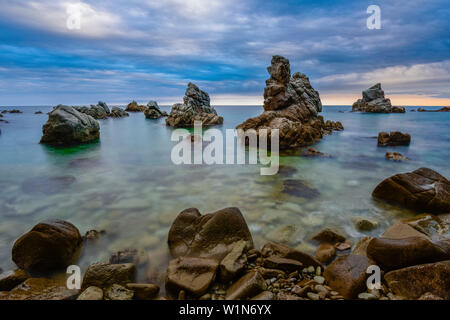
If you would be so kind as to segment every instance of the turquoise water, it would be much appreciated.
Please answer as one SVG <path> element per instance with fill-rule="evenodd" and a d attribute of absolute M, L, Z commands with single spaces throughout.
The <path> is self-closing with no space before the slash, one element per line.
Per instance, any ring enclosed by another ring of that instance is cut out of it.
<path fill-rule="evenodd" d="M 313 147 L 328 154 L 332 158 L 281 157 L 281 164 L 295 167 L 297 171 L 291 178 L 300 179 L 320 192 L 320 196 L 309 200 L 280 194 L 283 176 L 260 176 L 258 166 L 232 166 L 226 165 L 174 166 L 169 156 L 174 143 L 170 139 L 172 129 L 165 126 L 164 120 L 147 120 L 142 113 L 130 114 L 129 118 L 100 120 L 101 132 L 100 142 L 75 148 L 57 149 L 39 144 L 42 126 L 46 121 L 51 107 L 22 107 L 23 114 L 3 114 L 8 124 L 0 122 L 0 244 L 0 267 L 7 270 L 13 266 L 10 255 L 12 245 L 17 238 L 38 222 L 47 218 L 59 218 L 73 222 L 83 233 L 91 229 L 106 230 L 106 236 L 95 245 L 86 249 L 80 261 L 82 268 L 95 261 L 107 260 L 113 252 L 128 248 L 141 249 L 148 253 L 152 270 L 164 271 L 169 258 L 166 244 L 168 231 L 173 220 L 181 210 L 196 206 L 203 214 L 231 206 L 239 207 L 247 220 L 257 246 L 268 240 L 275 240 L 311 252 L 315 249 L 305 240 L 315 231 L 325 226 L 335 226 L 354 239 L 366 235 L 379 235 L 393 220 L 413 215 L 410 211 L 396 208 L 373 201 L 370 195 L 374 187 L 383 179 L 395 173 L 410 171 L 423 166 L 431 168 L 450 178 L 450 113 L 362 114 L 349 112 L 350 106 L 324 107 L 323 116 L 327 119 L 343 122 L 345 130 L 326 137 Z M 258 115 L 263 107 L 223 107 L 215 107 L 224 118 L 224 124 L 219 129 L 233 128 L 246 119 Z M 376 138 L 378 131 L 398 130 L 412 134 L 412 144 L 408 147 L 378 148 Z M 354 228 L 354 221 L 360 217 L 376 220 L 380 226 L 371 232 L 361 233 Z M 398 163 L 385 160 L 385 151 L 398 151 L 410 158 L 409 162 Z M 33 114 L 40 109 L 44 114 Z"/>

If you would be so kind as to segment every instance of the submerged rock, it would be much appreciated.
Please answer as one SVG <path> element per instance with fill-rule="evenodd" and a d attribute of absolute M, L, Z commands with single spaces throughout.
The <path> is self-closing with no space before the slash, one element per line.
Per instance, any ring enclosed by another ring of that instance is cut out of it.
<path fill-rule="evenodd" d="M 167 114 L 165 111 L 161 111 L 156 101 L 151 101 L 147 104 L 147 108 L 144 112 L 146 118 L 151 119 L 157 119 L 161 117 L 167 116 Z"/>
<path fill-rule="evenodd" d="M 384 92 L 381 87 L 381 83 L 377 83 L 377 84 L 363 91 L 362 94 L 363 98 L 358 100 L 354 103 L 352 107 L 352 111 L 360 112 L 379 113 L 405 113 L 405 107 L 392 107 L 390 99 L 385 98 Z"/>
<path fill-rule="evenodd" d="M 338 122 L 324 122 L 323 118 L 317 114 L 322 111 L 322 106 L 318 92 L 312 88 L 307 76 L 298 72 L 293 74 L 291 78 L 289 60 L 281 56 L 273 56 L 271 64 L 268 68 L 270 77 L 266 82 L 266 87 L 264 91 L 264 112 L 257 117 L 249 119 L 236 127 L 245 131 L 251 129 L 255 129 L 258 134 L 260 129 L 267 129 L 269 139 L 271 136 L 271 130 L 275 129 L 279 129 L 279 146 L 281 150 L 310 145 L 322 138 L 324 134 L 329 134 L 333 130 L 343 130 L 342 124 Z"/>
<path fill-rule="evenodd" d="M 408 134 L 397 131 L 395 132 L 389 132 L 391 133 L 384 132 L 380 132 L 378 136 L 378 146 L 405 146 L 409 145 L 411 141 L 411 136 Z"/>
<path fill-rule="evenodd" d="M 385 157 L 387 160 L 396 161 L 406 161 L 410 160 L 410 159 L 404 156 L 400 153 L 396 152 L 390 153 L 392 152 L 386 152 Z"/>
<path fill-rule="evenodd" d="M 125 111 L 130 112 L 144 112 L 147 108 L 147 107 L 143 105 L 139 105 L 136 101 L 133 101 L 127 105 Z"/>
<path fill-rule="evenodd" d="M 12 260 L 22 269 L 31 272 L 45 273 L 64 268 L 76 261 L 82 246 L 82 238 L 77 228 L 71 223 L 61 220 L 50 220 L 39 223 L 15 242 L 12 251 Z"/>
<path fill-rule="evenodd" d="M 321 194 L 320 193 L 319 191 L 306 185 L 303 181 L 299 180 L 289 179 L 290 180 L 285 180 L 283 183 L 282 193 L 288 194 L 292 196 L 299 197 L 307 199 L 312 199 L 317 197 Z"/>
<path fill-rule="evenodd" d="M 246 242 L 247 249 L 253 248 L 253 240 L 244 218 L 238 208 L 226 208 L 213 213 L 203 215 L 195 208 L 183 210 L 177 217 L 170 228 L 168 239 L 168 243 L 171 254 L 175 257 L 184 256 L 206 257 L 221 260 L 232 250 L 236 242 L 242 240 Z"/>
<path fill-rule="evenodd" d="M 194 127 L 194 121 L 201 121 L 203 126 L 208 126 L 222 124 L 224 119 L 220 116 L 218 116 L 214 108 L 210 106 L 210 99 L 208 93 L 199 89 L 194 83 L 189 83 L 184 96 L 184 103 L 174 104 L 170 113 L 166 121 L 166 125 L 174 127 Z"/>
<path fill-rule="evenodd" d="M 52 194 L 62 190 L 66 189 L 72 185 L 77 179 L 73 176 L 58 176 L 56 177 L 43 177 L 29 178 L 22 182 L 21 187 L 22 191 L 26 193 L 34 194 L 35 193 Z"/>
<path fill-rule="evenodd" d="M 58 146 L 68 146 L 91 142 L 100 138 L 100 129 L 98 121 L 90 116 L 77 111 L 72 107 L 60 105 L 49 113 L 49 118 L 47 122 L 43 127 L 43 135 L 40 142 L 43 143 Z"/>
<path fill-rule="evenodd" d="M 444 177 L 438 173 L 428 168 L 421 168 L 412 172 L 399 174 L 390 177 L 381 182 L 374 190 L 372 194 L 373 197 L 393 204 L 403 206 L 414 210 L 423 211 L 431 213 L 443 213 L 450 212 L 450 182 Z"/>

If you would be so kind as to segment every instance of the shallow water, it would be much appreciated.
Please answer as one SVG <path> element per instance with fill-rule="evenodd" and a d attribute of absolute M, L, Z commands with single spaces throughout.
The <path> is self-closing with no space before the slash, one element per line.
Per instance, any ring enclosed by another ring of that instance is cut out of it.
<path fill-rule="evenodd" d="M 173 143 L 170 139 L 172 129 L 164 126 L 164 120 L 147 120 L 142 113 L 130 114 L 130 118 L 100 120 L 101 132 L 100 142 L 73 148 L 57 149 L 39 144 L 42 128 L 52 107 L 22 107 L 23 114 L 3 114 L 8 123 L 0 123 L 0 266 L 3 270 L 13 267 L 11 260 L 11 247 L 16 239 L 38 222 L 47 218 L 60 218 L 74 223 L 82 234 L 91 229 L 106 230 L 107 235 L 95 245 L 86 249 L 79 263 L 83 270 L 94 261 L 106 261 L 113 252 L 128 248 L 143 249 L 149 254 L 151 269 L 164 272 L 168 259 L 167 234 L 173 220 L 180 211 L 196 206 L 203 214 L 234 205 L 240 208 L 249 225 L 258 247 L 266 240 L 281 241 L 311 252 L 312 248 L 306 240 L 312 233 L 325 226 L 336 226 L 352 238 L 381 234 L 391 222 L 403 217 L 412 216 L 412 212 L 376 202 L 371 197 L 371 192 L 380 181 L 392 174 L 409 171 L 425 166 L 436 170 L 445 176 L 450 177 L 448 161 L 450 157 L 450 113 L 362 114 L 349 112 L 351 108 L 342 106 L 324 107 L 323 116 L 327 119 L 343 122 L 344 132 L 334 132 L 313 147 L 328 154 L 332 158 L 281 157 L 280 164 L 296 167 L 297 171 L 288 179 L 300 179 L 321 193 L 311 200 L 280 194 L 283 176 L 260 176 L 258 166 L 217 165 L 213 166 L 176 166 L 169 160 Z M 215 107 L 225 121 L 220 130 L 231 129 L 248 118 L 261 114 L 262 107 L 234 107 Z M 412 144 L 408 147 L 378 148 L 376 138 L 378 131 L 398 130 L 412 134 Z M 354 222 L 359 216 L 377 220 L 380 226 L 371 232 L 361 233 L 355 229 Z M 409 162 L 392 162 L 384 159 L 385 151 L 398 151 L 410 158 Z M 41 110 L 45 114 L 35 115 L 36 110 Z M 140 270 L 141 278 L 146 273 Z"/>

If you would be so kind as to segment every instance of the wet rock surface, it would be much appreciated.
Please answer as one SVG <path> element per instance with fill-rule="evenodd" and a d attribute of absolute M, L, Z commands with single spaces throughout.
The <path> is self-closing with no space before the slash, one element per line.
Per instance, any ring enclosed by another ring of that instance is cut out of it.
<path fill-rule="evenodd" d="M 409 145 L 411 141 L 411 137 L 409 134 L 400 132 L 398 131 L 394 131 L 396 132 L 389 132 L 391 133 L 384 132 L 380 132 L 378 136 L 378 146 L 407 146 Z"/>
<path fill-rule="evenodd" d="M 183 104 L 180 103 L 174 104 L 168 117 L 166 120 L 166 125 L 174 127 L 193 127 L 195 121 L 200 121 L 203 126 L 209 126 L 223 124 L 223 118 L 217 115 L 216 111 L 210 104 L 210 99 L 208 93 L 200 89 L 194 84 L 189 82 L 183 100 Z"/>
<path fill-rule="evenodd" d="M 168 116 L 166 112 L 165 111 L 161 111 L 156 101 L 149 101 L 147 104 L 147 108 L 144 112 L 146 118 L 151 119 L 157 119 L 166 116 Z"/>
<path fill-rule="evenodd" d="M 83 290 L 91 286 L 95 286 L 103 289 L 111 286 L 114 284 L 124 285 L 135 282 L 136 274 L 136 269 L 135 265 L 130 263 L 118 264 L 96 263 L 89 266 L 85 273 L 82 283 L 82 290 Z"/>
<path fill-rule="evenodd" d="M 54 280 L 43 278 L 30 278 L 10 291 L 4 296 L 0 296 L 0 300 L 75 300 L 80 290 L 71 290 L 67 289 L 65 283 Z"/>
<path fill-rule="evenodd" d="M 342 124 L 338 122 L 335 123 L 330 121 L 325 123 L 323 118 L 317 114 L 322 111 L 322 106 L 318 92 L 312 88 L 307 76 L 298 72 L 293 74 L 291 77 L 289 60 L 281 56 L 273 56 L 271 64 L 268 68 L 270 77 L 266 82 L 266 86 L 264 92 L 264 112 L 257 117 L 249 119 L 236 127 L 245 131 L 251 129 L 255 129 L 259 135 L 259 130 L 263 129 L 267 130 L 267 136 L 271 138 L 271 130 L 279 129 L 279 146 L 281 150 L 285 149 L 296 148 L 310 145 L 319 140 L 326 134 L 330 134 L 332 130 L 343 130 Z"/>

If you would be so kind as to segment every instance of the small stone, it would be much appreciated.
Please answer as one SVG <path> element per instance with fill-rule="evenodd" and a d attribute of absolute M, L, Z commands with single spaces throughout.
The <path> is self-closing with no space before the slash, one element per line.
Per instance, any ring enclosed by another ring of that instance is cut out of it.
<path fill-rule="evenodd" d="M 314 281 L 315 281 L 320 284 L 323 284 L 325 282 L 325 278 L 321 276 L 316 276 L 314 277 Z"/>
<path fill-rule="evenodd" d="M 307 272 L 310 273 L 314 273 L 315 271 L 315 270 L 314 266 L 310 266 L 307 268 Z"/>
<path fill-rule="evenodd" d="M 319 293 L 323 292 L 325 295 L 326 297 L 329 293 L 329 292 L 324 286 L 320 285 L 316 285 L 314 288 L 314 290 L 318 293 Z"/>
<path fill-rule="evenodd" d="M 150 300 L 155 298 L 159 292 L 159 286 L 155 284 L 132 283 L 131 283 L 126 284 L 127 289 L 135 291 L 134 292 L 134 298 L 140 300 Z"/>
<path fill-rule="evenodd" d="M 370 293 L 364 292 L 359 294 L 358 293 L 358 298 L 364 300 L 375 300 L 378 298 L 374 295 Z"/>
<path fill-rule="evenodd" d="M 317 266 L 316 271 L 316 276 L 321 276 L 321 267 L 319 266 Z"/>
<path fill-rule="evenodd" d="M 131 290 L 129 290 L 122 286 L 117 284 L 113 284 L 106 292 L 105 299 L 108 300 L 130 300 L 133 298 L 134 292 Z"/>
<path fill-rule="evenodd" d="M 78 296 L 77 300 L 103 300 L 103 290 L 100 288 L 94 286 L 90 286 L 85 290 Z"/>
<path fill-rule="evenodd" d="M 308 292 L 307 295 L 308 298 L 312 300 L 320 300 L 320 296 L 318 294 L 310 292 Z"/>

